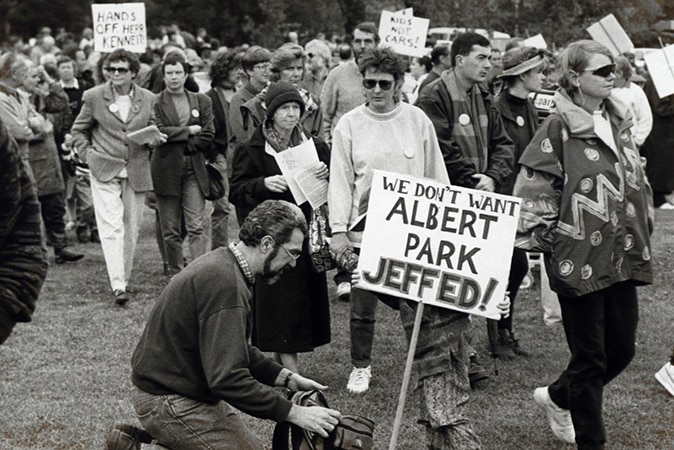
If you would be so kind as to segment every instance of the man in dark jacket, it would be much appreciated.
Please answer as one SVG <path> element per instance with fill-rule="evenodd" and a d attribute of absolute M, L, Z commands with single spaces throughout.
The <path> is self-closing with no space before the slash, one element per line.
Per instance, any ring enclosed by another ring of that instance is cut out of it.
<path fill-rule="evenodd" d="M 452 68 L 431 84 L 421 93 L 417 104 L 429 117 L 433 122 L 452 184 L 492 192 L 496 191 L 498 187 L 512 171 L 512 143 L 505 130 L 501 117 L 492 105 L 492 99 L 483 84 L 490 68 L 490 44 L 488 39 L 476 33 L 463 33 L 454 41 L 451 48 Z"/>
<path fill-rule="evenodd" d="M 423 89 L 416 104 L 426 113 L 433 123 L 451 183 L 455 185 L 491 192 L 498 192 L 501 185 L 513 171 L 513 144 L 506 132 L 501 116 L 492 104 L 492 100 L 485 83 L 491 64 L 489 60 L 491 53 L 489 40 L 476 33 L 468 32 L 458 36 L 452 44 L 450 52 L 452 68 L 442 73 L 440 77 Z M 478 364 L 476 352 L 472 351 L 470 373 L 471 385 L 488 377 L 488 372 Z"/>
<path fill-rule="evenodd" d="M 40 208 L 34 185 L 19 154 L 18 149 L 0 118 L 0 201 L 0 345 L 8 338 L 17 322 L 29 322 L 34 311 L 36 302 L 47 271 L 47 255 L 41 232 Z"/>

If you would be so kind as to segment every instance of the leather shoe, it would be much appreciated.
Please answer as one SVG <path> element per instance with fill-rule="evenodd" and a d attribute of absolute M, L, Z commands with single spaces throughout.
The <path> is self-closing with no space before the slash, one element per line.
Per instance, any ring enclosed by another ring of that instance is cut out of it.
<path fill-rule="evenodd" d="M 483 383 L 490 378 L 489 373 L 480 363 L 476 355 L 470 356 L 469 375 L 469 380 L 471 389 L 474 389 L 479 386 Z"/>
<path fill-rule="evenodd" d="M 129 300 L 128 294 L 124 291 L 124 290 L 118 289 L 114 291 L 115 303 L 116 304 L 122 306 L 126 304 Z"/>
<path fill-rule="evenodd" d="M 60 249 L 55 251 L 55 260 L 57 264 L 62 264 L 68 262 L 74 262 L 78 261 L 84 257 L 84 254 L 75 253 L 71 251 L 64 248 L 65 249 Z"/>
<path fill-rule="evenodd" d="M 115 424 L 109 431 L 106 437 L 106 450 L 139 450 L 142 448 L 141 443 L 149 444 L 153 442 L 153 438 L 146 430 L 127 424 Z"/>

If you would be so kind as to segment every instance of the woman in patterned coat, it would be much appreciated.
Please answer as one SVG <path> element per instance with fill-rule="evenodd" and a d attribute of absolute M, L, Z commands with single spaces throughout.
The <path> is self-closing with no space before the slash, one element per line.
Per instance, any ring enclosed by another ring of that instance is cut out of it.
<path fill-rule="evenodd" d="M 571 352 L 570 362 L 558 379 L 548 386 L 535 389 L 534 400 L 547 414 L 553 433 L 561 440 L 577 444 L 579 449 L 604 449 L 605 433 L 602 417 L 602 388 L 627 367 L 634 355 L 638 312 L 637 286 L 652 282 L 650 235 L 652 223 L 649 213 L 650 190 L 639 155 L 630 133 L 632 121 L 626 106 L 611 96 L 615 66 L 611 52 L 595 41 L 577 41 L 561 53 L 556 64 L 560 89 L 555 94 L 555 110 L 540 127 L 519 161 L 521 167 L 513 193 L 523 199 L 517 243 L 518 247 L 545 253 L 546 270 L 553 290 L 558 294 L 567 341 Z"/>

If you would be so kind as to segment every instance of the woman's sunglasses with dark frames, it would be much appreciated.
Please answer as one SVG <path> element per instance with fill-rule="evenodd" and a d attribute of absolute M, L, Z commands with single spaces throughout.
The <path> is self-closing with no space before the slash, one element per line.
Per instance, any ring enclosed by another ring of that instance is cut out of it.
<path fill-rule="evenodd" d="M 615 64 L 610 64 L 601 67 L 597 69 L 591 71 L 593 75 L 598 76 L 603 78 L 607 78 L 612 74 L 614 74 L 616 66 Z"/>
<path fill-rule="evenodd" d="M 362 83 L 365 88 L 368 89 L 374 89 L 377 85 L 378 84 L 381 89 L 385 91 L 390 89 L 393 85 L 393 81 L 387 80 L 379 80 L 367 79 L 363 79 Z"/>
<path fill-rule="evenodd" d="M 110 73 L 114 73 L 116 72 L 121 74 L 125 74 L 129 72 L 131 70 L 127 68 L 109 67 L 108 67 L 107 66 L 106 71 Z"/>

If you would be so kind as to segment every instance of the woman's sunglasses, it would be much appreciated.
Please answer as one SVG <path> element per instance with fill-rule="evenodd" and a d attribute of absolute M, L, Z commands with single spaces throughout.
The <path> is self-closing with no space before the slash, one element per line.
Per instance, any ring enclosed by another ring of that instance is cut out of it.
<path fill-rule="evenodd" d="M 389 80 L 379 80 L 367 79 L 363 79 L 362 84 L 367 89 L 374 89 L 378 84 L 381 89 L 385 91 L 391 89 L 394 82 Z"/>
<path fill-rule="evenodd" d="M 615 73 L 616 64 L 610 64 L 601 67 L 595 70 L 591 71 L 593 75 L 604 78 L 608 78 L 610 75 Z"/>
<path fill-rule="evenodd" d="M 131 69 L 120 67 L 107 67 L 106 70 L 108 72 L 112 74 L 112 73 L 116 73 L 125 74 L 129 72 L 130 70 Z"/>

